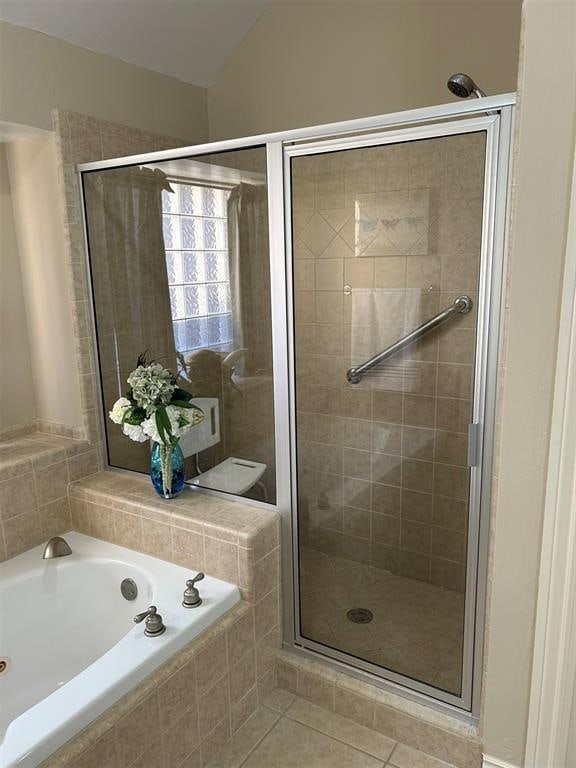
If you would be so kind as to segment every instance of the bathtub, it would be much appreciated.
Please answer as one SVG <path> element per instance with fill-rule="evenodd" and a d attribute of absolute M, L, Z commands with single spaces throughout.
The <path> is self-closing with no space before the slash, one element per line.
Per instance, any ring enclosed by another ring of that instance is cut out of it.
<path fill-rule="evenodd" d="M 208 577 L 197 584 L 203 600 L 200 607 L 185 609 L 181 604 L 186 580 L 195 574 L 186 569 L 76 532 L 64 534 L 72 549 L 71 556 L 46 561 L 42 559 L 43 545 L 30 550 L 0 565 L 0 660 L 6 660 L 6 669 L 0 676 L 0 768 L 34 768 L 238 602 L 240 595 L 237 586 Z M 133 617 L 155 603 L 168 629 L 159 637 L 145 637 L 144 623 L 134 624 Z M 132 578 L 139 589 L 136 599 L 129 601 L 121 594 L 120 585 L 124 578 Z"/>

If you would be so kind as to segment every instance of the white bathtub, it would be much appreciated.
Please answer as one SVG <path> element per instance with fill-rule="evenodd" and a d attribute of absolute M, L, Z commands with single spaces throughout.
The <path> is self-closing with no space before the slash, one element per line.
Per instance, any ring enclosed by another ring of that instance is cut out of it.
<path fill-rule="evenodd" d="M 204 602 L 198 608 L 184 609 L 181 604 L 185 583 L 194 573 L 176 565 L 74 532 L 64 534 L 73 551 L 71 556 L 46 561 L 42 560 L 43 546 L 37 547 L 0 565 L 0 659 L 8 659 L 8 669 L 0 677 L 0 768 L 34 768 L 171 656 L 220 617 L 240 600 L 238 587 L 209 577 L 197 584 Z M 144 636 L 144 623 L 133 623 L 135 614 L 145 609 L 155 603 L 167 627 L 165 634 L 151 638 Z M 130 602 L 121 595 L 120 582 L 129 576 L 138 585 L 138 597 Z"/>

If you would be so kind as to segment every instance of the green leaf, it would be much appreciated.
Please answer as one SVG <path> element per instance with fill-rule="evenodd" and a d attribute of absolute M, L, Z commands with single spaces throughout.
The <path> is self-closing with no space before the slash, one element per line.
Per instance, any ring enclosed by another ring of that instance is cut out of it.
<path fill-rule="evenodd" d="M 123 418 L 122 423 L 127 423 L 131 425 L 141 425 L 146 418 L 146 414 L 145 410 L 139 407 L 133 407 L 126 410 Z"/>
<path fill-rule="evenodd" d="M 157 409 L 155 417 L 159 435 L 163 443 L 167 445 L 172 443 L 172 431 L 171 424 L 164 406 L 162 406 Z"/>
<path fill-rule="evenodd" d="M 159 408 L 155 413 L 156 424 L 160 438 L 162 443 L 166 443 L 166 438 L 164 425 L 162 417 L 162 410 Z"/>
<path fill-rule="evenodd" d="M 176 406 L 180 408 L 194 408 L 195 406 L 189 402 L 180 400 L 172 400 L 170 404 Z"/>
<path fill-rule="evenodd" d="M 182 401 L 189 402 L 193 398 L 192 394 L 182 389 L 183 388 L 176 387 L 173 392 L 173 397 L 172 404 L 176 404 L 176 401 Z"/>

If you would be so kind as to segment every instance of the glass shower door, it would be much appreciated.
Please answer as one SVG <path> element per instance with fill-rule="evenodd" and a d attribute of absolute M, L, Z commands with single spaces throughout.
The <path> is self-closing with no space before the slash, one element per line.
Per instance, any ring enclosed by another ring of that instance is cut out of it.
<path fill-rule="evenodd" d="M 297 522 L 296 573 L 296 643 L 364 670 L 455 702 L 463 698 L 464 659 L 472 650 L 475 573 L 471 573 L 469 547 L 477 547 L 477 518 L 470 502 L 469 432 L 473 414 L 487 131 L 462 125 L 461 130 L 427 132 L 427 139 L 358 141 L 333 150 L 316 148 L 289 153 L 287 164 L 292 204 L 291 219 L 295 401 Z M 435 326 L 399 346 L 383 361 L 372 365 L 370 360 L 442 313 Z"/>

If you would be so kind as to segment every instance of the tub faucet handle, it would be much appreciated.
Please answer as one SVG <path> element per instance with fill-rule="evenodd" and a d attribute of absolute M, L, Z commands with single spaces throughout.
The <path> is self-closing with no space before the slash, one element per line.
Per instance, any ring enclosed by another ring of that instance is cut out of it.
<path fill-rule="evenodd" d="M 187 580 L 182 603 L 183 607 L 188 608 L 198 607 L 202 602 L 200 595 L 195 583 L 205 578 L 204 572 L 200 572 L 192 579 Z"/>
<path fill-rule="evenodd" d="M 145 626 L 144 633 L 146 636 L 153 637 L 160 635 L 165 632 L 166 628 L 163 622 L 162 617 L 157 611 L 157 606 L 152 605 L 145 611 L 136 615 L 134 618 L 134 623 L 140 623 L 145 620 Z"/>

